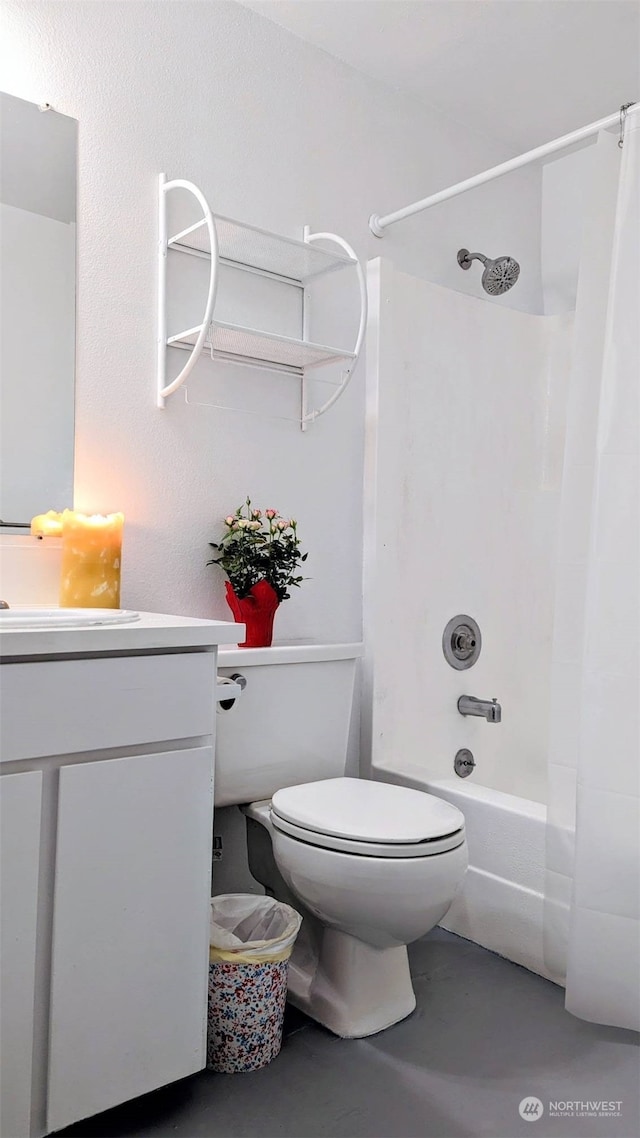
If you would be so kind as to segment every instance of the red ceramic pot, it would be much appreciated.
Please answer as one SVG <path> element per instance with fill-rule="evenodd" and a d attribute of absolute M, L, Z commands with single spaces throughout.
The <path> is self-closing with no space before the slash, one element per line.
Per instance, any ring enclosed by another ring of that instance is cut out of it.
<path fill-rule="evenodd" d="M 272 642 L 274 617 L 280 602 L 275 591 L 265 578 L 251 588 L 249 594 L 241 598 L 237 596 L 230 582 L 226 582 L 226 599 L 236 621 L 246 625 L 246 639 L 239 647 L 263 647 L 270 646 Z"/>

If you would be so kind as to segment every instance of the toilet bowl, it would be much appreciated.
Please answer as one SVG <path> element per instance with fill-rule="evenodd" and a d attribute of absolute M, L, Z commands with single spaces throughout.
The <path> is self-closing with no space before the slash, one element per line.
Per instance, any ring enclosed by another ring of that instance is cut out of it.
<path fill-rule="evenodd" d="M 246 819 L 249 869 L 267 893 L 296 907 L 304 919 L 289 965 L 289 1001 L 341 1037 L 363 1037 L 380 1031 L 409 1015 L 415 1006 L 406 946 L 427 933 L 444 917 L 461 885 L 468 862 L 463 816 L 455 806 L 419 790 L 345 776 L 355 663 L 361 646 L 335 645 L 219 652 L 222 675 L 240 669 L 247 682 L 234 717 L 220 717 L 216 750 L 216 803 L 240 805 Z"/>
<path fill-rule="evenodd" d="M 255 803 L 243 809 L 248 818 L 261 825 L 271 838 L 273 861 L 255 849 L 256 831 L 248 828 L 250 869 L 270 893 L 293 904 L 303 913 L 305 934 L 294 950 L 290 972 L 289 997 L 296 1005 L 341 1037 L 361 1037 L 378 1032 L 408 1015 L 415 1007 L 406 946 L 432 929 L 450 907 L 467 867 L 467 855 L 463 815 L 448 803 L 424 793 L 397 786 L 342 777 L 279 790 L 270 802 Z"/>

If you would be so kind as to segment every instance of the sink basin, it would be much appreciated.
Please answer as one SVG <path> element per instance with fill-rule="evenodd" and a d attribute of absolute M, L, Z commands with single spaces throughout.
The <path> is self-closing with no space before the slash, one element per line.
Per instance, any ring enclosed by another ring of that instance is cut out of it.
<path fill-rule="evenodd" d="M 98 608 L 65 608 L 23 605 L 0 610 L 0 630 L 55 629 L 92 627 L 133 623 L 140 619 L 139 613 L 135 611 Z"/>

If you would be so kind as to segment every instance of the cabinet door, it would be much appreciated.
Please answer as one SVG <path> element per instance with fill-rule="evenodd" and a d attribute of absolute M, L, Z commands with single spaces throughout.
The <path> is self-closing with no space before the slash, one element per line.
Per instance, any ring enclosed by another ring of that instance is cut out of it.
<path fill-rule="evenodd" d="M 1 910 L 0 935 L 0 1135 L 23 1138 L 30 1133 L 32 1082 L 32 1053 L 34 1030 L 34 994 L 42 784 L 42 772 L 27 772 L 3 776 L 0 780 L 0 894 Z"/>
<path fill-rule="evenodd" d="M 48 1105 L 48 1131 L 53 1131 L 197 1071 L 205 1065 L 213 779 L 213 748 L 206 747 L 65 766 L 60 771 L 58 830 L 55 878 Z"/>

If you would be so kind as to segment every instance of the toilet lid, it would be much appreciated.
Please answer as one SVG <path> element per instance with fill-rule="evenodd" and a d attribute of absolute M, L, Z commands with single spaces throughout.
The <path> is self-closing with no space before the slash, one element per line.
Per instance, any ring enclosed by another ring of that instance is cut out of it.
<path fill-rule="evenodd" d="M 353 842 L 374 843 L 378 846 L 393 845 L 404 846 L 433 841 L 460 832 L 465 826 L 462 812 L 446 801 L 421 791 L 389 784 L 350 778 L 335 778 L 281 789 L 273 795 L 271 806 L 273 823 L 277 826 L 279 819 L 301 831 L 335 837 Z"/>

